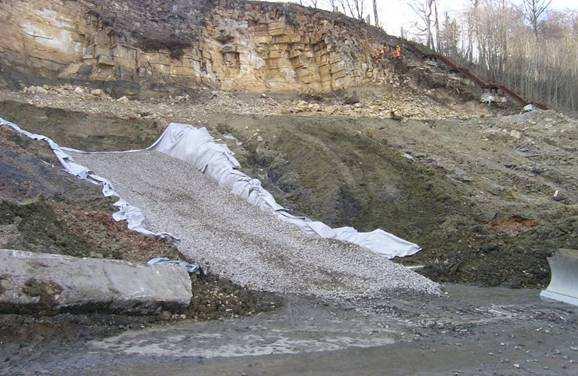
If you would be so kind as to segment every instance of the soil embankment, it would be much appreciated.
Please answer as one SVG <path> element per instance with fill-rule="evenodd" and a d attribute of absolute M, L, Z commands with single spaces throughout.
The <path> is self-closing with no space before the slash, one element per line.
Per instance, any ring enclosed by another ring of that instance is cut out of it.
<path fill-rule="evenodd" d="M 343 116 L 321 117 L 312 112 L 295 115 L 273 114 L 287 108 L 281 98 L 276 106 L 271 98 L 257 101 L 242 97 L 223 102 L 221 97 L 173 102 L 168 106 L 162 102 L 90 100 L 64 96 L 47 96 L 37 108 L 18 101 L 5 101 L 1 104 L 15 121 L 38 132 L 50 135 L 65 145 L 69 142 L 72 147 L 110 150 L 147 147 L 167 123 L 161 119 L 207 126 L 215 136 L 220 136 L 236 153 L 245 171 L 260 179 L 282 205 L 335 226 L 352 225 L 361 230 L 371 230 L 379 227 L 422 246 L 424 251 L 412 258 L 400 262 L 426 265 L 422 272 L 435 280 L 474 283 L 490 286 L 532 287 L 546 285 L 549 275 L 546 258 L 555 248 L 576 246 L 576 121 L 551 111 L 491 118 L 450 119 L 431 121 L 381 119 Z M 46 112 L 60 113 L 57 129 L 46 117 Z M 258 112 L 265 105 L 271 116 L 260 116 L 239 113 Z M 66 111 L 66 97 L 74 111 Z M 60 109 L 45 108 L 51 103 Z M 123 114 L 115 119 L 111 112 Z"/>
<path fill-rule="evenodd" d="M 549 277 L 546 256 L 559 247 L 576 247 L 578 221 L 576 179 L 577 122 L 551 111 L 484 119 L 397 122 L 393 120 L 274 116 L 269 117 L 213 116 L 208 122 L 224 133 L 234 134 L 242 146 L 236 146 L 236 141 L 227 141 L 239 153 L 242 165 L 248 167 L 283 203 L 299 212 L 321 219 L 335 226 L 352 225 L 361 230 L 369 230 L 379 227 L 422 246 L 424 251 L 411 258 L 400 261 L 427 265 L 422 272 L 438 281 L 477 283 L 488 286 L 533 287 L 546 285 Z"/>

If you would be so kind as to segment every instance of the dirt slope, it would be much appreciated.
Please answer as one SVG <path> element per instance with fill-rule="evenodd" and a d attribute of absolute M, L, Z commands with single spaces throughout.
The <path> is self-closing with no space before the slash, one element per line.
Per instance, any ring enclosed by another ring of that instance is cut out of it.
<path fill-rule="evenodd" d="M 274 192 L 297 211 L 322 218 L 336 225 L 353 225 L 362 229 L 381 227 L 423 246 L 425 251 L 404 262 L 426 263 L 428 267 L 423 271 L 436 280 L 476 282 L 486 285 L 537 286 L 547 283 L 549 275 L 545 257 L 558 247 L 577 247 L 577 213 L 576 121 L 547 112 L 495 119 L 463 121 L 411 122 L 405 123 L 367 119 L 292 118 L 286 117 L 251 118 L 228 116 L 225 121 L 219 116 L 211 120 L 222 124 L 223 130 L 238 135 L 239 140 L 248 141 L 243 147 L 244 165 L 252 165 L 254 174 L 267 181 Z M 242 137 L 247 124 L 252 129 L 260 129 L 261 143 L 254 137 Z"/>
<path fill-rule="evenodd" d="M 421 245 L 425 250 L 412 259 L 400 261 L 427 265 L 423 272 L 436 280 L 480 283 L 486 285 L 543 286 L 549 278 L 546 256 L 558 247 L 576 247 L 576 186 L 576 121 L 554 112 L 544 112 L 502 117 L 474 117 L 464 120 L 452 119 L 424 121 L 364 118 L 353 108 L 350 115 L 330 116 L 313 111 L 285 114 L 295 102 L 282 99 L 222 96 L 161 101 L 120 101 L 83 97 L 66 91 L 56 95 L 11 96 L 2 105 L 17 122 L 80 147 L 87 145 L 83 139 L 95 141 L 94 148 L 114 150 L 129 145 L 133 147 L 148 145 L 148 137 L 135 140 L 133 123 L 151 138 L 170 120 L 206 125 L 235 151 L 244 169 L 262 180 L 280 202 L 296 211 L 335 225 L 351 225 L 368 230 L 379 227 Z M 54 106 L 63 110 L 57 133 L 43 114 L 50 109 L 45 106 Z M 91 120 L 78 123 L 79 115 L 110 122 L 113 127 L 91 127 Z M 38 104 L 39 110 L 20 103 L 25 100 Z M 131 144 L 116 134 L 134 135 Z M 67 116 L 69 107 L 75 110 Z M 252 115 L 263 112 L 271 115 Z M 121 115 L 115 121 L 113 114 Z"/>

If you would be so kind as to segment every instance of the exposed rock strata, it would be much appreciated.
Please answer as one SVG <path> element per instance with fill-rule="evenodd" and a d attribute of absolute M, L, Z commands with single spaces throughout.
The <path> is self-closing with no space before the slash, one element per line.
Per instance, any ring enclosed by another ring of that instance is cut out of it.
<path fill-rule="evenodd" d="M 396 45 L 398 41 L 379 30 L 343 16 L 297 6 L 256 2 L 190 0 L 186 1 L 98 0 L 67 1 L 63 0 L 10 0 L 0 3 L 0 56 L 6 69 L 48 78 L 75 79 L 110 82 L 119 80 L 152 84 L 177 84 L 187 87 L 205 85 L 227 90 L 290 92 L 323 92 L 347 88 L 362 84 L 391 83 L 399 79 L 400 63 L 383 51 Z M 426 71 L 442 75 L 442 86 L 463 91 L 470 83 L 455 77 L 443 69 L 419 61 L 407 50 L 401 71 L 414 71 L 415 82 Z"/>

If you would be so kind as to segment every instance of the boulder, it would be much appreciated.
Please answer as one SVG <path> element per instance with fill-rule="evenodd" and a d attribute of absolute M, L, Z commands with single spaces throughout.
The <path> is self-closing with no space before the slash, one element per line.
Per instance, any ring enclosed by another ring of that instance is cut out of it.
<path fill-rule="evenodd" d="M 103 97 L 105 96 L 105 92 L 101 89 L 94 89 L 90 91 L 91 95 L 99 97 Z"/>
<path fill-rule="evenodd" d="M 0 250 L 0 312 L 99 312 L 141 314 L 157 313 L 163 310 L 178 312 L 184 310 L 190 303 L 192 295 L 190 278 L 185 269 L 172 265 L 140 265 L 122 261 L 106 259 L 78 258 L 53 254 L 35 253 L 13 250 Z"/>

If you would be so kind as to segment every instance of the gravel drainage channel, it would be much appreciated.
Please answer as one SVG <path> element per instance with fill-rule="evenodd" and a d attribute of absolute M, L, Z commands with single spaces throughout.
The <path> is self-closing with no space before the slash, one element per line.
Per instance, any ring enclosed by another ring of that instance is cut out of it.
<path fill-rule="evenodd" d="M 71 153 L 76 161 L 111 181 L 121 197 L 142 210 L 148 220 L 147 227 L 154 231 L 168 232 L 180 238 L 179 250 L 188 257 L 200 263 L 208 270 L 242 285 L 255 289 L 283 293 L 296 293 L 332 299 L 344 299 L 382 294 L 387 290 L 405 290 L 417 293 L 437 294 L 440 290 L 437 284 L 404 267 L 360 247 L 336 241 L 308 237 L 299 230 L 277 220 L 269 213 L 262 211 L 227 191 L 185 162 L 155 151 L 140 151 L 127 153 L 101 153 L 89 154 Z"/>

